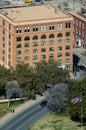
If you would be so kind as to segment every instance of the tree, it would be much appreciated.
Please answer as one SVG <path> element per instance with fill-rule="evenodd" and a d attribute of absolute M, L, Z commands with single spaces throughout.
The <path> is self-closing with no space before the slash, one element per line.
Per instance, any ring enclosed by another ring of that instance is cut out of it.
<path fill-rule="evenodd" d="M 50 105 L 51 105 L 55 106 L 56 110 L 58 108 L 60 108 L 64 107 L 67 101 L 68 95 L 68 91 L 69 93 L 68 89 L 68 85 L 65 83 L 60 83 L 55 85 L 49 89 L 48 90 L 47 98 L 49 106 Z"/>
<path fill-rule="evenodd" d="M 22 97 L 22 93 L 18 83 L 16 82 L 18 81 L 9 81 L 6 85 L 5 90 L 6 88 L 6 97 L 9 99 L 15 98 L 19 98 Z"/>
<path fill-rule="evenodd" d="M 86 119 L 86 77 L 84 80 L 80 81 L 70 81 L 68 87 L 69 85 L 69 100 L 68 98 L 69 102 L 69 106 L 68 104 L 69 108 L 69 110 L 68 108 L 71 118 L 74 120 L 81 120 L 81 105 L 83 109 L 83 118 L 82 116 L 84 122 Z M 73 104 L 71 102 L 71 100 L 79 96 L 81 96 L 82 94 L 82 102 L 77 102 L 79 103 Z"/>

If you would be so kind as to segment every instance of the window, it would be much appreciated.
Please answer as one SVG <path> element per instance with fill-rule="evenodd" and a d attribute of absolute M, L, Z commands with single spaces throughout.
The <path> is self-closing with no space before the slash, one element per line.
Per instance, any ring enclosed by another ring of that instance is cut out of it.
<path fill-rule="evenodd" d="M 33 26 L 33 31 L 38 31 L 38 26 Z"/>
<path fill-rule="evenodd" d="M 5 25 L 5 21 L 4 19 L 2 23 L 3 25 L 4 27 Z"/>
<path fill-rule="evenodd" d="M 27 25 L 24 29 L 25 32 L 30 32 L 30 27 L 28 26 Z"/>
<path fill-rule="evenodd" d="M 46 55 L 42 55 L 41 57 L 42 61 L 44 59 L 46 59 Z"/>
<path fill-rule="evenodd" d="M 70 52 L 66 52 L 65 56 L 66 54 L 66 56 L 70 56 Z"/>
<path fill-rule="evenodd" d="M 3 30 L 2 33 L 5 34 L 5 30 Z"/>
<path fill-rule="evenodd" d="M 39 43 L 35 42 L 33 43 L 33 47 L 35 47 L 39 45 L 37 44 Z"/>
<path fill-rule="evenodd" d="M 59 46 L 58 49 L 58 51 L 61 51 L 62 50 L 62 46 Z"/>
<path fill-rule="evenodd" d="M 62 23 L 60 23 L 56 26 L 58 26 L 58 30 L 61 30 L 62 28 Z"/>
<path fill-rule="evenodd" d="M 41 51 L 42 52 L 46 52 L 46 48 L 42 48 Z"/>
<path fill-rule="evenodd" d="M 17 37 L 16 41 L 21 41 L 21 37 Z"/>
<path fill-rule="evenodd" d="M 50 50 L 48 51 L 54 51 L 54 48 L 52 47 L 48 49 Z"/>
<path fill-rule="evenodd" d="M 5 48 L 5 44 L 3 42 L 2 47 Z"/>
<path fill-rule="evenodd" d="M 86 28 L 85 27 L 85 24 L 83 22 L 82 24 L 82 29 Z"/>
<path fill-rule="evenodd" d="M 31 59 L 27 56 L 24 58 L 26 62 L 30 60 Z"/>
<path fill-rule="evenodd" d="M 70 63 L 70 59 L 66 59 L 66 63 L 69 64 Z"/>
<path fill-rule="evenodd" d="M 47 36 L 43 35 L 42 34 L 41 39 L 46 39 L 46 37 Z"/>
<path fill-rule="evenodd" d="M 41 27 L 41 31 L 46 31 L 46 25 L 42 25 Z"/>
<path fill-rule="evenodd" d="M 25 54 L 29 54 L 31 52 L 29 50 L 25 50 Z"/>
<path fill-rule="evenodd" d="M 50 60 L 52 58 L 54 58 L 54 54 L 50 54 L 49 56 Z"/>
<path fill-rule="evenodd" d="M 34 36 L 33 39 L 33 40 L 37 40 L 38 38 L 38 36 Z"/>
<path fill-rule="evenodd" d="M 62 44 L 62 40 L 58 40 L 58 44 Z"/>
<path fill-rule="evenodd" d="M 79 26 L 81 29 L 81 21 L 79 21 Z"/>
<path fill-rule="evenodd" d="M 17 44 L 17 48 L 21 48 L 21 44 Z"/>
<path fill-rule="evenodd" d="M 58 60 L 58 64 L 62 65 L 60 64 L 62 64 L 62 60 Z"/>
<path fill-rule="evenodd" d="M 21 51 L 17 51 L 16 54 L 19 55 L 21 54 Z"/>
<path fill-rule="evenodd" d="M 11 35 L 10 34 L 8 35 L 9 39 L 11 39 Z"/>
<path fill-rule="evenodd" d="M 54 41 L 52 39 L 49 43 L 50 45 L 54 45 Z"/>
<path fill-rule="evenodd" d="M 54 30 L 54 24 L 50 24 L 49 29 L 50 30 Z"/>
<path fill-rule="evenodd" d="M 70 28 L 70 22 L 67 22 L 66 24 L 66 28 Z"/>
<path fill-rule="evenodd" d="M 37 60 L 38 58 L 39 57 L 35 55 L 34 57 L 33 55 L 33 60 Z"/>
<path fill-rule="evenodd" d="M 5 50 L 2 50 L 2 54 L 5 54 Z"/>
<path fill-rule="evenodd" d="M 3 41 L 5 41 L 5 37 L 3 37 Z"/>
<path fill-rule="evenodd" d="M 22 61 L 21 57 L 19 57 L 15 60 L 18 62 L 21 62 Z"/>
<path fill-rule="evenodd" d="M 62 57 L 62 53 L 58 53 L 57 57 Z"/>
<path fill-rule="evenodd" d="M 66 32 L 66 36 L 70 36 L 70 32 Z"/>
<path fill-rule="evenodd" d="M 16 29 L 16 33 L 21 33 L 22 32 L 22 28 L 21 27 L 17 27 Z"/>
<path fill-rule="evenodd" d="M 8 59 L 12 58 L 11 57 L 10 53 L 9 55 L 8 53 Z"/>
<path fill-rule="evenodd" d="M 54 34 L 50 34 L 49 37 L 50 38 L 54 38 Z"/>
<path fill-rule="evenodd" d="M 41 46 L 46 46 L 46 42 L 44 40 L 41 44 Z"/>
<path fill-rule="evenodd" d="M 8 27 L 9 30 L 11 30 L 11 24 L 9 24 Z"/>
<path fill-rule="evenodd" d="M 25 46 L 25 48 L 28 48 L 30 46 L 29 43 L 26 43 Z"/>
<path fill-rule="evenodd" d="M 8 52 L 11 52 L 11 48 L 8 48 Z"/>
<path fill-rule="evenodd" d="M 66 50 L 69 50 L 70 48 L 70 46 L 66 46 Z"/>
<path fill-rule="evenodd" d="M 66 39 L 66 43 L 70 43 L 70 39 Z"/>
<path fill-rule="evenodd" d="M 26 41 L 30 40 L 30 39 L 27 35 L 24 39 L 24 41 Z"/>
<path fill-rule="evenodd" d="M 56 36 L 58 37 L 62 37 L 62 33 L 60 33 Z"/>
<path fill-rule="evenodd" d="M 9 46 L 11 46 L 11 42 L 9 40 L 8 45 Z"/>
<path fill-rule="evenodd" d="M 3 55 L 2 60 L 4 63 L 5 61 L 5 57 Z"/>
<path fill-rule="evenodd" d="M 38 53 L 38 51 L 39 50 L 35 49 L 34 48 L 33 53 Z"/>

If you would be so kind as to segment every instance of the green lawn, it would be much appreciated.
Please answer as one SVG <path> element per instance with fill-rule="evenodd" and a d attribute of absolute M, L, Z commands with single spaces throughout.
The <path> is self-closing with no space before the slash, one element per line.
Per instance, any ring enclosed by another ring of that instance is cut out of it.
<path fill-rule="evenodd" d="M 80 124 L 76 122 L 72 122 L 74 121 L 70 120 L 70 116 L 69 118 L 68 113 L 63 112 L 63 113 L 58 112 L 56 113 L 50 113 L 45 116 L 38 121 L 32 126 L 30 126 L 32 127 L 27 130 L 81 130 L 81 129 L 78 125 Z M 86 130 L 84 126 L 82 129 L 82 130 Z"/>

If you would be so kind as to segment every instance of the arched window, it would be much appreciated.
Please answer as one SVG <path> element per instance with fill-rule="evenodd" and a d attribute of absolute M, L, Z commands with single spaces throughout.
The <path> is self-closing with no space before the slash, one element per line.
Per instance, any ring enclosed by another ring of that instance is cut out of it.
<path fill-rule="evenodd" d="M 43 35 L 42 34 L 41 39 L 46 39 L 46 37 L 47 36 Z"/>
<path fill-rule="evenodd" d="M 30 39 L 27 35 L 24 39 L 24 41 L 30 40 Z"/>
<path fill-rule="evenodd" d="M 62 33 L 60 33 L 56 36 L 58 37 L 62 37 Z"/>
<path fill-rule="evenodd" d="M 49 37 L 50 38 L 54 38 L 54 34 L 50 34 Z"/>
<path fill-rule="evenodd" d="M 37 40 L 38 38 L 38 36 L 33 36 L 33 40 Z"/>

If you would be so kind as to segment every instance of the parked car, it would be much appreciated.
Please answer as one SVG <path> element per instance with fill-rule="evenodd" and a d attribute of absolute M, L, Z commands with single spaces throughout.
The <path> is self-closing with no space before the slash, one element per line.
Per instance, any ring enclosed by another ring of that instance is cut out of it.
<path fill-rule="evenodd" d="M 47 103 L 47 100 L 43 100 L 45 101 L 42 101 L 40 105 L 43 107 L 47 105 L 48 101 Z"/>

